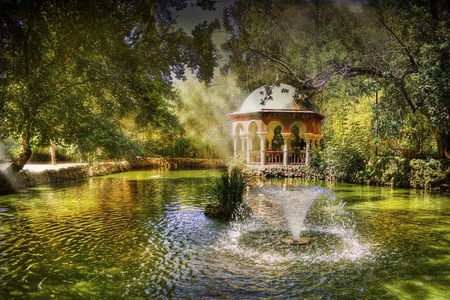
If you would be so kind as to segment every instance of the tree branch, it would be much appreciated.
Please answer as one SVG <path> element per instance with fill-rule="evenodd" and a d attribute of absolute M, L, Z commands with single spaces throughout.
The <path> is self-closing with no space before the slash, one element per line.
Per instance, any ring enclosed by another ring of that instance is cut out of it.
<path fill-rule="evenodd" d="M 418 73 L 418 66 L 408 46 L 404 43 L 401 40 L 395 33 L 386 23 L 382 15 L 377 8 L 375 10 L 379 21 L 382 25 L 397 42 L 401 47 L 404 51 L 404 54 L 408 57 L 410 65 L 410 69 L 403 73 L 400 79 L 400 88 L 403 95 L 406 101 L 414 113 L 423 103 L 423 100 L 421 100 L 416 103 L 414 103 L 410 97 L 408 92 L 406 88 L 406 77 L 411 74 Z"/>

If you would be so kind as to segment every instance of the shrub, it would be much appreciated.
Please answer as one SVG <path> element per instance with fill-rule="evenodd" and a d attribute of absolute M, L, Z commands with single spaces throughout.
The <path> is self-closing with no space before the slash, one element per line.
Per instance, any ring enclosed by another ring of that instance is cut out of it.
<path fill-rule="evenodd" d="M 368 179 L 368 183 L 380 185 L 389 185 L 393 187 L 409 187 L 409 173 L 410 171 L 409 160 L 404 158 L 398 157 L 372 157 L 366 167 L 366 172 Z"/>
<path fill-rule="evenodd" d="M 352 182 L 356 181 L 358 173 L 365 169 L 365 157 L 364 153 L 360 147 L 349 144 L 345 144 L 343 145 L 331 145 L 326 149 L 325 154 L 325 159 L 327 166 L 328 171 L 334 180 L 341 181 Z"/>
<path fill-rule="evenodd" d="M 321 150 L 316 148 L 314 148 L 310 150 L 308 166 L 309 166 L 310 170 L 313 174 L 324 174 L 326 170 L 326 163 L 325 159 Z"/>
<path fill-rule="evenodd" d="M 429 189 L 438 186 L 442 184 L 446 181 L 446 175 L 445 171 L 449 167 L 445 165 L 444 160 L 438 160 L 432 159 L 428 162 L 420 159 L 414 159 L 410 161 L 411 171 L 409 181 L 411 187 L 418 188 L 422 188 Z"/>
<path fill-rule="evenodd" d="M 437 188 L 448 189 L 450 176 L 450 160 L 446 159 L 437 160 L 432 158 L 428 161 L 420 159 L 410 159 L 399 157 L 372 157 L 367 164 L 365 171 L 366 184 L 385 185 L 389 185 L 393 187 L 422 188 L 426 189 Z"/>

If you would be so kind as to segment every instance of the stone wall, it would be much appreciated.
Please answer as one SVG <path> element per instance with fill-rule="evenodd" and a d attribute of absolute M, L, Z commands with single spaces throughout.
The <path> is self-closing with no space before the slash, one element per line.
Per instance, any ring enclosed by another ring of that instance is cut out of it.
<path fill-rule="evenodd" d="M 387 186 L 403 188 L 416 188 L 430 190 L 437 190 L 450 192 L 450 160 L 435 160 L 431 159 L 428 163 L 420 159 L 410 160 L 401 158 L 383 157 L 377 157 L 373 159 L 376 163 L 371 162 L 366 166 L 365 175 L 361 180 L 349 183 L 370 185 Z M 304 165 L 293 165 L 289 166 L 275 165 L 268 165 L 263 167 L 257 166 L 245 166 L 242 170 L 245 174 L 262 177 L 299 177 L 309 179 L 315 179 L 331 181 L 336 180 L 328 172 L 316 173 L 311 167 Z"/>
<path fill-rule="evenodd" d="M 311 171 L 309 167 L 305 165 L 290 165 L 286 166 L 282 165 L 267 165 L 263 167 L 259 166 L 245 166 L 242 171 L 246 174 L 253 176 L 266 177 L 300 177 L 304 178 L 327 179 L 320 174 L 315 174 Z"/>
<path fill-rule="evenodd" d="M 0 173 L 0 192 L 8 192 L 20 189 L 51 183 L 90 177 L 99 176 L 139 169 L 153 169 L 157 168 L 164 169 L 195 168 L 226 168 L 226 163 L 222 160 L 192 159 L 188 158 L 187 159 L 175 158 L 171 159 L 161 158 L 141 158 L 131 162 L 109 162 L 97 163 L 81 166 L 75 166 L 53 170 L 46 170 L 39 172 L 32 172 L 25 169 L 16 174 L 8 176 L 6 173 Z"/>

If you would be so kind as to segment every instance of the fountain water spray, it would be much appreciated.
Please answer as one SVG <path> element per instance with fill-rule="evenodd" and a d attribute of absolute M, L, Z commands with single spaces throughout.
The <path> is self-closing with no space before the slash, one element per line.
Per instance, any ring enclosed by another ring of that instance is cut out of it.
<path fill-rule="evenodd" d="M 321 195 L 329 193 L 329 190 L 316 186 L 311 187 L 298 187 L 292 190 L 287 190 L 285 189 L 276 191 L 276 196 L 275 201 L 280 206 L 285 217 L 292 237 L 287 237 L 282 239 L 283 242 L 291 244 L 308 244 L 310 240 L 300 236 L 304 226 L 304 221 L 311 206 L 317 198 Z"/>

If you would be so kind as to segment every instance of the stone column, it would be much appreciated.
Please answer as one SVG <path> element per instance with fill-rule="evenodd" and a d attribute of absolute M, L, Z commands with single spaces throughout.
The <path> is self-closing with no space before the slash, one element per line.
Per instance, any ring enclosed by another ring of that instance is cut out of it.
<path fill-rule="evenodd" d="M 251 151 L 253 150 L 253 139 L 255 138 L 254 134 L 249 134 L 248 137 L 248 150 Z"/>
<path fill-rule="evenodd" d="M 312 138 L 313 140 L 314 134 L 310 133 L 305 133 L 306 148 L 305 163 L 307 166 L 309 163 L 309 155 L 311 142 Z"/>
<path fill-rule="evenodd" d="M 249 158 L 249 162 L 253 163 L 255 162 L 255 158 L 256 157 L 252 156 L 252 152 L 254 149 L 254 144 L 255 134 L 253 133 L 249 133 L 248 138 L 248 146 Z"/>
<path fill-rule="evenodd" d="M 260 139 L 260 166 L 263 167 L 265 166 L 265 155 L 266 151 L 265 146 L 265 141 L 267 134 L 265 133 L 259 133 L 258 135 Z"/>
<path fill-rule="evenodd" d="M 251 139 L 249 135 L 247 135 L 245 136 L 246 142 L 246 162 L 247 164 L 250 163 L 250 155 L 251 143 Z"/>
<path fill-rule="evenodd" d="M 282 133 L 282 134 L 284 141 L 283 158 L 283 165 L 286 166 L 288 165 L 288 152 L 290 149 L 291 133 Z"/>
<path fill-rule="evenodd" d="M 238 136 L 236 134 L 232 134 L 233 142 L 233 147 L 234 159 L 236 162 L 237 156 L 237 148 Z"/>
<path fill-rule="evenodd" d="M 287 166 L 288 164 L 288 146 L 285 144 L 283 148 L 283 166 Z"/>

